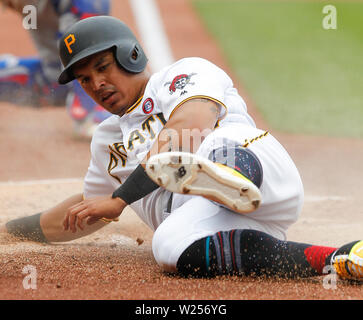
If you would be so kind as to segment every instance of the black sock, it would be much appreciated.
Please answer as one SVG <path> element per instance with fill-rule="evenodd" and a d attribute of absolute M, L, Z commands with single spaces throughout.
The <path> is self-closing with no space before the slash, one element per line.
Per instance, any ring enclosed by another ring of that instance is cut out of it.
<path fill-rule="evenodd" d="M 262 232 L 254 230 L 238 230 L 222 231 L 208 237 L 206 237 L 195 242 L 184 251 L 177 263 L 177 268 L 180 273 L 184 275 L 203 276 L 213 276 L 217 275 L 230 274 L 265 276 L 275 276 L 287 278 L 299 278 L 315 276 L 323 274 L 323 269 L 326 264 L 330 264 L 330 258 L 337 248 L 326 247 L 288 241 L 282 241 Z"/>

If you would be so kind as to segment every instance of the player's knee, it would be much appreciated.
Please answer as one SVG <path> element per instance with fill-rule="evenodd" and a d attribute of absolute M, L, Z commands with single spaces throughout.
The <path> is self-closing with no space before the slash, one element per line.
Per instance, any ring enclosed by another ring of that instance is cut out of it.
<path fill-rule="evenodd" d="M 251 150 L 235 145 L 237 146 L 231 147 L 224 147 L 218 148 L 212 151 L 209 155 L 209 160 L 223 164 L 229 167 L 233 168 L 242 174 L 254 183 L 257 187 L 261 186 L 263 179 L 263 171 L 262 166 L 257 156 Z"/>
<path fill-rule="evenodd" d="M 173 249 L 178 242 L 174 240 L 173 235 L 170 231 L 171 229 L 164 227 L 162 223 L 154 233 L 152 241 L 152 250 L 154 258 L 157 263 L 163 271 L 168 272 L 176 272 L 175 261 L 173 264 L 173 260 L 171 257 Z"/>
<path fill-rule="evenodd" d="M 190 269 L 198 269 L 198 266 L 202 264 L 201 259 L 197 256 L 204 252 L 203 244 L 199 244 L 199 240 L 195 241 L 179 232 L 174 231 L 178 229 L 169 226 L 171 224 L 161 224 L 155 232 L 152 241 L 152 250 L 155 261 L 164 272 L 176 273 L 178 272 L 186 275 L 191 274 Z M 191 235 L 191 237 L 195 239 L 195 236 Z M 193 276 L 198 274 L 197 271 Z"/>

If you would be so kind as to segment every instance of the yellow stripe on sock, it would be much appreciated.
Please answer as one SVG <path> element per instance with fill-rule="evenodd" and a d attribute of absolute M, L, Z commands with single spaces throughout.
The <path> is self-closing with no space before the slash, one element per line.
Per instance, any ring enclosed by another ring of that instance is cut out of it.
<path fill-rule="evenodd" d="M 243 179 L 249 182 L 254 183 L 251 180 L 246 177 L 241 173 L 235 169 L 232 168 L 227 166 L 220 163 L 215 163 L 217 166 L 230 173 L 235 176 Z"/>

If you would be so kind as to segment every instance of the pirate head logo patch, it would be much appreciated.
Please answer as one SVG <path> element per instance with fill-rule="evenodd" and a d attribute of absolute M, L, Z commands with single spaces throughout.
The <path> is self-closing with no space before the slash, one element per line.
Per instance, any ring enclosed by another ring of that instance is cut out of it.
<path fill-rule="evenodd" d="M 144 113 L 147 114 L 148 114 L 152 112 L 154 107 L 154 103 L 152 99 L 151 98 L 147 98 L 144 102 L 142 108 Z"/>
<path fill-rule="evenodd" d="M 170 81 L 165 83 L 164 86 L 170 85 L 169 86 L 169 94 L 173 94 L 177 89 L 179 90 L 183 90 L 188 84 L 190 85 L 194 85 L 194 83 L 192 82 L 190 82 L 192 76 L 195 75 L 196 75 L 196 73 L 192 73 L 190 74 L 181 74 L 175 77 L 174 78 L 170 83 Z"/>

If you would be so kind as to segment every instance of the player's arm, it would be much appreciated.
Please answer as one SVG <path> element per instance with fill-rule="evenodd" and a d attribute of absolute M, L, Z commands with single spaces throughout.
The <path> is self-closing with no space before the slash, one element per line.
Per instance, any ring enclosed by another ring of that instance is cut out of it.
<path fill-rule="evenodd" d="M 211 100 L 205 99 L 193 99 L 186 102 L 173 112 L 171 116 L 158 136 L 156 141 L 147 155 L 140 164 L 120 187 L 113 193 L 111 199 L 109 196 L 85 200 L 69 208 L 63 222 L 64 229 L 76 232 L 77 228 L 83 229 L 86 221 L 89 225 L 104 217 L 111 219 L 115 219 L 120 215 L 126 206 L 142 198 L 159 187 L 149 178 L 144 169 L 147 161 L 152 155 L 163 152 L 179 150 L 181 148 L 183 151 L 194 152 L 198 149 L 202 141 L 201 136 L 205 136 L 214 129 L 219 116 L 220 106 Z M 186 135 L 189 143 L 184 144 Z M 194 134 L 187 134 L 194 131 Z"/>
<path fill-rule="evenodd" d="M 64 232 L 63 221 L 68 208 L 78 203 L 83 200 L 82 194 L 77 194 L 67 199 L 56 206 L 44 212 L 37 214 L 21 218 L 11 220 L 0 227 L 0 232 L 4 233 L 8 233 L 16 237 L 39 242 L 63 242 L 73 240 L 89 234 L 99 229 L 107 223 L 100 221 L 92 225 L 88 225 L 82 229 L 84 230 L 79 230 L 75 233 Z"/>
<path fill-rule="evenodd" d="M 171 116 L 158 136 L 157 140 L 141 164 L 142 167 L 145 168 L 146 162 L 151 156 L 162 152 L 179 151 L 191 152 L 192 153 L 196 152 L 205 137 L 214 130 L 220 113 L 220 106 L 215 102 L 211 100 L 197 98 L 199 99 L 191 99 L 183 104 L 171 114 Z"/>

